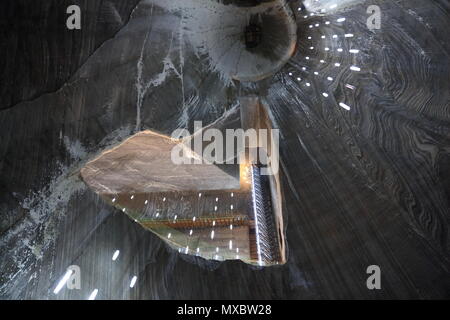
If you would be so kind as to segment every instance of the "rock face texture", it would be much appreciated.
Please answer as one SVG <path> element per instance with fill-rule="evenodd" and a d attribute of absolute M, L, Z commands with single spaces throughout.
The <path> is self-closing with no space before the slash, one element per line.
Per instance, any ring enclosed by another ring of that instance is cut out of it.
<path fill-rule="evenodd" d="M 347 298 L 449 298 L 450 286 L 449 236 L 450 188 L 450 44 L 447 33 L 450 26 L 449 1 L 441 0 L 308 1 L 288 2 L 295 14 L 297 46 L 293 57 L 275 75 L 255 84 L 239 83 L 222 66 L 230 66 L 218 54 L 223 48 L 215 26 L 203 29 L 216 16 L 228 20 L 227 13 L 236 9 L 234 1 L 157 1 L 2 1 L 0 84 L 0 297 L 4 299 L 86 299 L 94 289 L 99 289 L 97 299 L 244 298 L 336 299 Z M 177 127 L 192 130 L 195 120 L 208 125 L 238 104 L 243 91 L 263 97 L 270 109 L 271 122 L 281 131 L 280 160 L 287 243 L 287 264 L 262 269 L 232 261 L 217 263 L 177 253 L 88 189 L 78 175 L 88 161 L 137 132 L 146 129 L 170 135 Z M 80 266 L 82 283 L 79 290 L 62 289 L 57 295 L 52 292 L 70 264 Z M 66 6 L 77 3 L 82 11 L 82 30 L 66 30 Z M 367 290 L 367 267 L 371 265 L 378 265 L 382 273 L 382 290 Z M 371 5 L 380 7 L 380 29 L 370 29 L 367 24 Z M 138 279 L 134 288 L 128 287 L 133 276 Z M 118 259 L 112 260 L 115 250 L 121 250 Z"/>

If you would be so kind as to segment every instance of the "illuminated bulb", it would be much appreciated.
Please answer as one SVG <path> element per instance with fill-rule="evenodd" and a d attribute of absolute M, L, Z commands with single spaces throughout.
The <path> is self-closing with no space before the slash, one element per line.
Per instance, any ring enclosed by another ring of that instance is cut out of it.
<path fill-rule="evenodd" d="M 98 293 L 98 289 L 94 289 L 88 298 L 88 300 L 95 300 L 96 297 Z"/>
<path fill-rule="evenodd" d="M 350 110 L 350 106 L 346 105 L 346 104 L 342 102 L 338 104 L 340 105 L 338 106 L 340 106 L 345 109 L 348 110 Z"/>
<path fill-rule="evenodd" d="M 113 255 L 112 258 L 113 261 L 116 261 L 120 253 L 120 251 L 118 250 L 116 250 Z"/>
<path fill-rule="evenodd" d="M 63 277 L 59 282 L 53 292 L 54 294 L 58 294 L 59 292 L 67 282 L 72 274 L 73 271 L 71 270 L 67 270 Z"/>
<path fill-rule="evenodd" d="M 132 288 L 135 286 L 137 280 L 137 276 L 133 276 L 133 278 L 131 280 L 129 287 Z"/>

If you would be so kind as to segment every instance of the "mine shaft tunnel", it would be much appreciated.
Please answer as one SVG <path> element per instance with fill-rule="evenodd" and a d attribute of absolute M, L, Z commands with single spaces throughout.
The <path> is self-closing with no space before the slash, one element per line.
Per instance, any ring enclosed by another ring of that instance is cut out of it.
<path fill-rule="evenodd" d="M 282 198 L 278 171 L 268 176 L 267 172 L 278 159 L 271 156 L 274 151 L 274 143 L 272 135 L 267 135 L 268 141 L 248 140 L 243 136 L 243 145 L 236 144 L 235 158 L 244 162 L 227 165 L 238 169 L 231 170 L 208 163 L 196 165 L 189 164 L 175 165 L 171 160 L 172 150 L 179 142 L 168 137 L 147 130 L 136 134 L 115 148 L 105 151 L 81 170 L 81 178 L 94 191 L 133 220 L 157 235 L 172 247 L 183 253 L 214 260 L 241 260 L 247 263 L 263 266 L 282 264 L 286 262 L 284 227 L 282 213 Z M 250 130 L 265 130 L 270 133 L 272 129 L 266 105 L 257 96 L 240 97 L 238 110 L 203 130 L 215 129 L 225 133 L 236 117 L 243 132 Z M 186 141 L 195 143 L 198 132 Z M 209 143 L 205 143 L 202 148 L 206 148 Z M 130 169 L 134 176 L 130 176 Z"/>

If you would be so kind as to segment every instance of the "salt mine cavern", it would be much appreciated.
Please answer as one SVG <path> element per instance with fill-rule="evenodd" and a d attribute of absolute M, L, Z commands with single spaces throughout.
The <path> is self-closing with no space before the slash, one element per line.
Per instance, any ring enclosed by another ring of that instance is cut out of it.
<path fill-rule="evenodd" d="M 80 0 L 21 0 L 1 2 L 0 161 L 0 300 L 321 300 L 450 299 L 450 48 L 450 2 L 444 0 Z"/>

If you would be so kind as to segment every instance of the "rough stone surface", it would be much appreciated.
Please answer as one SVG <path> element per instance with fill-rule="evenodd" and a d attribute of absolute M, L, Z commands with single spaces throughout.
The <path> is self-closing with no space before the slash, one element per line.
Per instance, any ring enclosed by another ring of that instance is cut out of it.
<path fill-rule="evenodd" d="M 240 87 L 212 64 L 208 49 L 196 47 L 189 34 L 189 27 L 200 23 L 184 9 L 168 10 L 151 1 L 70 1 L 82 6 L 85 23 L 81 32 L 64 29 L 66 3 L 62 1 L 22 1 L 2 1 L 0 13 L 8 13 L 14 2 L 23 5 L 24 19 L 2 19 L 1 64 L 0 161 L 0 297 L 5 299 L 22 298 L 54 299 L 87 298 L 94 288 L 99 288 L 98 299 L 243 298 L 334 298 L 449 298 L 450 286 L 449 236 L 450 168 L 449 40 L 450 8 L 446 0 L 400 0 L 344 1 L 332 10 L 329 5 L 338 1 L 304 1 L 305 10 L 297 11 L 295 2 L 298 47 L 293 57 L 275 76 L 252 88 L 265 99 L 270 108 L 272 120 L 281 131 L 281 175 L 287 224 L 288 262 L 283 266 L 258 269 L 239 262 L 212 263 L 178 254 L 87 189 L 79 178 L 79 171 L 87 161 L 139 130 L 148 129 L 167 134 L 180 127 L 192 129 L 195 119 L 209 124 L 237 104 Z M 80 266 L 82 274 L 82 290 L 62 290 L 57 296 L 52 292 L 67 267 L 74 264 Z M 368 290 L 366 268 L 374 263 L 382 269 L 382 290 Z M 381 30 L 369 30 L 366 25 L 368 5 L 377 5 L 382 9 Z M 128 283 L 135 274 L 139 279 L 132 290 Z M 99 10 L 106 3 L 118 11 L 120 20 L 112 9 Z M 41 30 L 32 40 L 27 38 L 32 29 Z M 110 32 L 97 29 L 100 18 Z M 120 250 L 119 259 L 114 263 L 111 258 L 115 250 Z M 44 31 L 44 25 L 54 25 L 56 15 L 61 23 Z"/>

